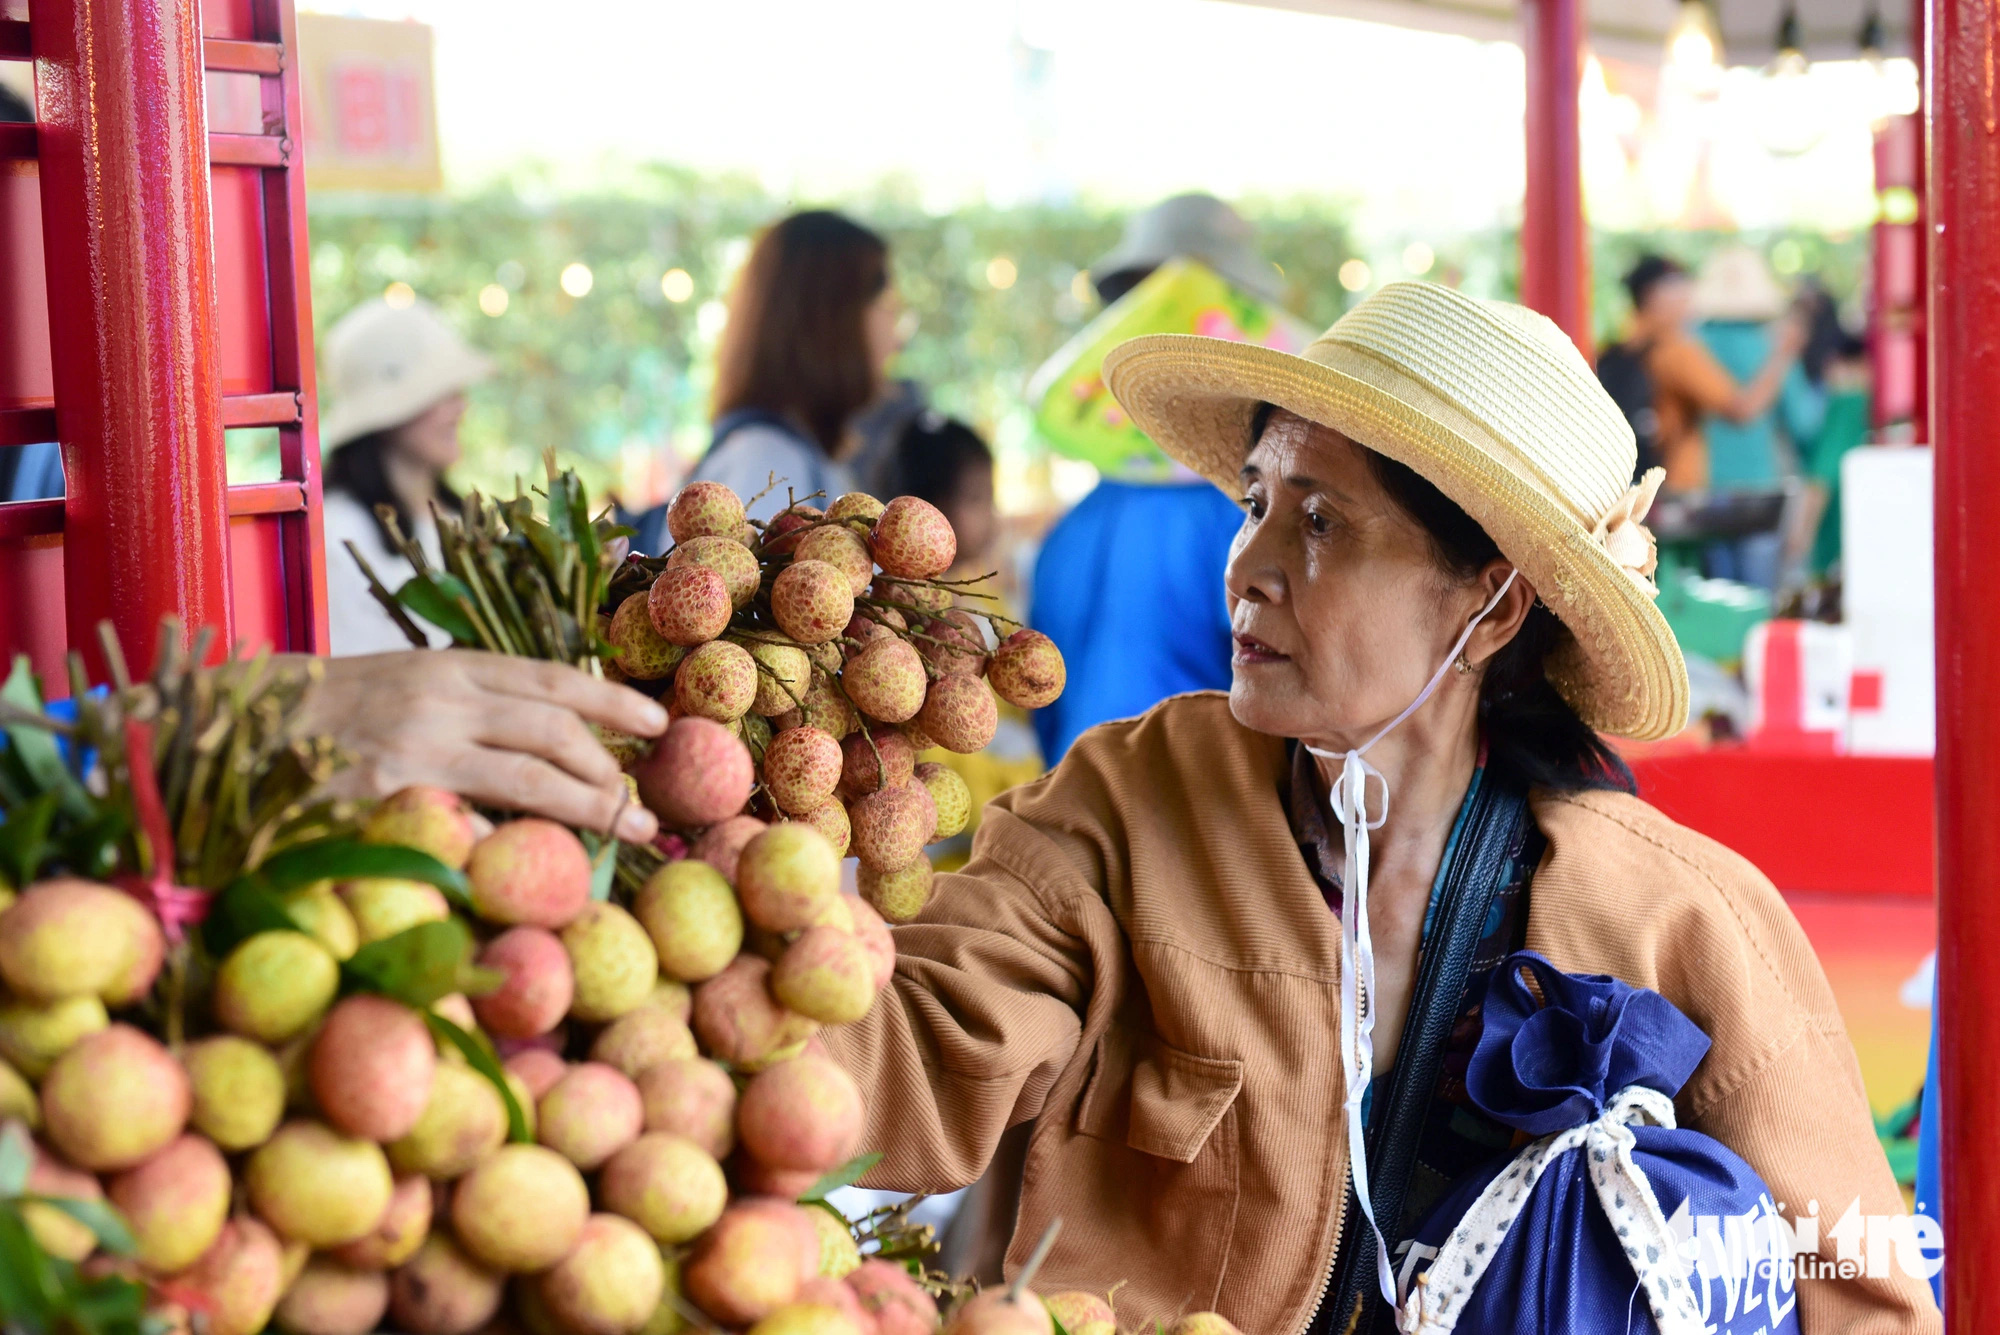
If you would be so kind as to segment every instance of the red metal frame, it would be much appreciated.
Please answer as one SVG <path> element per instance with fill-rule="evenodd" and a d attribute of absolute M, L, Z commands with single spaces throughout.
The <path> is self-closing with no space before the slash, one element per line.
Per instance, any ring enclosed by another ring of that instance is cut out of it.
<path fill-rule="evenodd" d="M 1579 100 L 1584 56 L 1581 0 L 1525 0 L 1521 7 L 1527 71 L 1526 124 L 1526 179 L 1521 236 L 1521 300 L 1555 321 L 1591 361 L 1595 354 L 1591 325 L 1588 235 L 1582 190 Z"/>
<path fill-rule="evenodd" d="M 1948 1248 L 1945 1306 L 1952 1331 L 1987 1333 L 2000 1326 L 2000 1285 L 1992 1278 L 2000 1255 L 2000 975 L 1992 955 L 2000 939 L 2000 822 L 1992 809 L 2000 787 L 2000 598 L 1992 584 L 1993 555 L 1988 542 L 2000 503 L 2000 418 L 1993 406 L 2000 379 L 2000 148 L 2000 98 L 1992 82 L 2000 54 L 2000 29 L 1988 0 L 1936 0 L 1929 29 L 1927 94 L 1930 220 L 1931 433 L 1934 440 L 1939 912 L 1938 1007 L 1944 1224 Z"/>
<path fill-rule="evenodd" d="M 0 316 L 18 350 L 12 366 L 0 351 L 0 447 L 62 439 L 71 483 L 69 502 L 0 506 L 0 637 L 48 674 L 67 644 L 95 645 L 94 622 L 108 611 L 133 658 L 149 653 L 160 614 L 230 628 L 241 641 L 323 653 L 327 643 L 304 184 L 299 149 L 304 142 L 293 11 L 287 0 L 211 0 L 198 14 L 193 0 L 39 0 L 30 21 L 0 18 L 0 60 L 35 57 L 45 125 L 0 127 L 0 212 Z M 145 250 L 146 238 L 165 245 L 160 209 L 110 211 L 111 241 L 124 226 L 130 254 L 106 248 L 73 164 L 90 158 L 101 177 L 115 181 L 118 144 L 89 149 L 77 131 L 110 127 L 125 135 L 127 197 L 157 190 L 184 213 L 172 262 Z M 259 78 L 263 133 L 203 133 L 203 71 Z M 282 482 L 222 489 L 223 429 L 277 427 Z M 75 77 L 85 48 L 99 64 L 156 39 L 153 63 L 92 84 Z M 132 337 L 143 324 L 153 341 L 137 346 L 155 379 L 126 364 L 100 365 L 119 345 L 106 329 Z M 51 615 L 50 577 L 67 585 L 67 615 Z M 22 216 L 20 185 L 41 196 L 40 217 Z M 65 560 L 64 533 L 89 534 Z M 102 98 L 102 107 L 80 103 L 78 88 Z M 158 105 L 164 88 L 180 100 L 168 111 Z M 44 318 L 52 336 L 38 351 Z M 97 297 L 79 311 L 76 293 Z M 106 427 L 107 410 L 128 419 Z"/>

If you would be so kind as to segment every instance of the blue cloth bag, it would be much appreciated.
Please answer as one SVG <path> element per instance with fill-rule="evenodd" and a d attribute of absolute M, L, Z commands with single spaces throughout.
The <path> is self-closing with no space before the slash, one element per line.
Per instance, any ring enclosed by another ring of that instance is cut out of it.
<path fill-rule="evenodd" d="M 1476 1108 L 1533 1139 L 1456 1185 L 1418 1228 L 1404 1261 L 1399 1329 L 1407 1333 L 1454 1331 L 1472 1335 L 1604 1335 L 1633 1331 L 1669 1335 L 1782 1335 L 1798 1331 L 1790 1233 L 1756 1171 L 1719 1141 L 1675 1126 L 1672 1100 L 1711 1046 L 1703 1032 L 1660 994 L 1605 977 L 1564 974 L 1536 953 L 1510 955 L 1493 973 L 1465 1086 Z"/>

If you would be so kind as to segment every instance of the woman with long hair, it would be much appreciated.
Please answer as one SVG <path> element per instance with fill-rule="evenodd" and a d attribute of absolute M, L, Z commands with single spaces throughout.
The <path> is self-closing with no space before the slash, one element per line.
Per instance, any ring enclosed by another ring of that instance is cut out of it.
<path fill-rule="evenodd" d="M 821 505 L 854 486 L 846 463 L 853 420 L 882 390 L 888 364 L 899 348 L 900 303 L 889 267 L 887 246 L 877 234 L 836 212 L 813 210 L 785 217 L 760 236 L 736 282 L 718 355 L 711 446 L 691 476 L 725 483 L 746 499 L 763 495 L 748 507 L 752 517 L 764 520 L 787 504 L 787 495 L 823 494 Z M 664 545 L 663 510 L 641 523 L 640 550 L 659 551 Z"/>
<path fill-rule="evenodd" d="M 331 330 L 326 341 L 325 382 L 334 407 L 322 418 L 321 446 L 327 453 L 323 503 L 331 647 L 336 656 L 408 648 L 407 638 L 374 599 L 359 565 L 346 548 L 351 544 L 392 590 L 415 572 L 392 538 L 390 515 L 397 530 L 418 542 L 433 562 L 440 558 L 433 508 L 456 514 L 462 502 L 444 476 L 460 456 L 459 426 L 465 410 L 464 389 L 491 374 L 491 364 L 450 329 L 431 305 L 420 301 L 400 308 L 376 299 L 349 312 Z"/>

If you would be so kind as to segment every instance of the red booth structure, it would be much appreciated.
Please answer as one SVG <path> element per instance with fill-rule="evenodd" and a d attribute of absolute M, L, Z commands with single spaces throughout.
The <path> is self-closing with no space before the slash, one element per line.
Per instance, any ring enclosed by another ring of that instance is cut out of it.
<path fill-rule="evenodd" d="M 62 658 L 72 646 L 96 663 L 96 624 L 109 619 L 134 663 L 150 663 L 160 616 L 226 628 L 223 642 L 315 653 L 326 648 L 326 623 L 295 18 L 289 0 L 35 0 L 0 0 L 0 59 L 34 62 L 39 124 L 0 124 L 0 448 L 59 440 L 70 487 L 64 500 L 0 506 L 0 651 L 27 655 L 52 689 L 66 680 Z M 280 481 L 227 486 L 223 432 L 241 427 L 278 429 Z M 204 104 L 208 80 L 255 80 L 260 123 L 209 127 Z"/>

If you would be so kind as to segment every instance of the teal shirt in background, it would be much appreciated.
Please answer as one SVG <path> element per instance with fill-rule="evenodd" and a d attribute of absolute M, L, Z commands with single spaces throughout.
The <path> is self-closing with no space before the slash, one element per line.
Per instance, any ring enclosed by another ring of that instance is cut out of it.
<path fill-rule="evenodd" d="M 1710 486 L 1716 490 L 1749 489 L 1773 486 L 1784 474 L 1778 440 L 1780 430 L 1800 451 L 1818 436 L 1826 410 L 1826 397 L 1795 364 L 1789 371 L 1773 408 L 1754 420 L 1739 424 L 1715 416 L 1704 420 L 1703 431 L 1708 446 Z M 1772 346 L 1768 324 L 1738 321 L 1706 321 L 1698 327 L 1697 334 L 1720 363 L 1740 385 L 1753 380 L 1769 358 Z"/>

